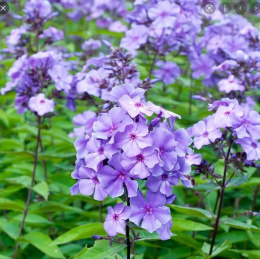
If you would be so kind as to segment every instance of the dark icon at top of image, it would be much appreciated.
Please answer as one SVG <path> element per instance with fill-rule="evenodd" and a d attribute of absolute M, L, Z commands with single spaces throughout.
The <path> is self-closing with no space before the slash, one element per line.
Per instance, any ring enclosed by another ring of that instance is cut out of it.
<path fill-rule="evenodd" d="M 243 2 L 240 2 L 234 5 L 234 9 L 237 14 L 243 14 L 245 13 L 247 9 L 247 5 Z"/>
<path fill-rule="evenodd" d="M 216 8 L 215 7 L 214 3 L 210 2 L 206 2 L 203 6 L 204 7 L 202 7 L 205 13 L 208 14 L 213 14 L 214 13 Z"/>
<path fill-rule="evenodd" d="M 7 14 L 9 10 L 9 5 L 5 2 L 0 2 L 0 15 L 5 14 Z"/>
<path fill-rule="evenodd" d="M 260 12 L 260 3 L 256 2 L 254 4 L 253 2 L 250 6 L 250 12 L 254 14 L 259 14 Z"/>
<path fill-rule="evenodd" d="M 226 2 L 224 2 L 220 4 L 219 7 L 219 11 L 223 14 L 227 14 L 231 11 L 231 7 L 232 8 L 230 3 Z"/>

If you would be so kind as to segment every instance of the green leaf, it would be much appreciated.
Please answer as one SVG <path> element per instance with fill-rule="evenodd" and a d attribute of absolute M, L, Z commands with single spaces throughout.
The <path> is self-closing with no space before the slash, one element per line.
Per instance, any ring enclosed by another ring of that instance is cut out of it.
<path fill-rule="evenodd" d="M 9 122 L 8 117 L 4 111 L 0 109 L 0 123 L 1 121 L 3 125 L 7 128 L 9 127 Z"/>
<path fill-rule="evenodd" d="M 27 214 L 25 221 L 26 225 L 41 226 L 52 225 L 53 223 L 43 217 L 39 215 L 33 214 Z M 18 214 L 20 215 L 17 215 L 11 220 L 21 222 L 23 217 L 23 214 Z"/>
<path fill-rule="evenodd" d="M 110 246 L 109 241 L 103 240 L 98 240 L 100 241 L 96 241 L 93 247 L 89 248 L 84 248 L 83 251 L 76 255 L 74 259 L 83 259 L 87 258 L 96 259 L 105 259 L 111 256 L 112 256 L 126 248 L 126 246 L 125 244 L 121 244 L 113 243 L 112 246 Z"/>
<path fill-rule="evenodd" d="M 3 231 L 9 236 L 13 239 L 16 239 L 18 237 L 19 229 L 19 224 L 5 220 L 6 219 L 0 219 L 0 229 Z"/>
<path fill-rule="evenodd" d="M 52 245 L 58 245 L 70 242 L 76 240 L 88 238 L 92 237 L 92 235 L 106 235 L 106 233 L 105 231 L 102 223 L 89 223 L 84 225 L 83 225 L 70 230 L 62 235 L 60 236 L 52 242 Z"/>
<path fill-rule="evenodd" d="M 246 232 L 244 231 L 233 231 L 231 232 L 218 234 L 217 237 L 217 241 L 218 243 L 222 243 L 228 240 L 233 244 L 246 241 L 247 239 L 248 241 L 248 236 Z"/>
<path fill-rule="evenodd" d="M 34 246 L 41 251 L 47 255 L 53 258 L 64 258 L 64 257 L 60 250 L 57 246 L 50 246 L 50 245 L 52 242 L 51 238 L 48 236 L 42 233 L 36 232 L 32 232 L 30 233 L 25 235 L 19 238 L 18 241 L 23 242 L 27 242 Z"/>
<path fill-rule="evenodd" d="M 247 258 L 254 259 L 259 259 L 260 257 L 260 250 L 230 250 L 233 252 L 238 253 L 238 254 L 243 256 Z M 239 258 L 239 257 L 240 256 L 236 257 Z"/>
<path fill-rule="evenodd" d="M 222 252 L 226 250 L 231 248 L 232 245 L 231 244 L 227 239 L 223 244 L 216 246 L 213 247 L 213 251 L 211 257 L 215 257 L 216 256 Z M 210 250 L 211 245 L 206 243 L 207 242 L 205 242 L 202 248 L 202 251 L 206 254 L 208 255 Z"/>
<path fill-rule="evenodd" d="M 29 188 L 29 187 L 31 184 L 31 177 L 27 176 L 20 176 L 16 177 L 8 178 L 5 180 L 11 183 L 20 184 L 25 187 Z"/>
<path fill-rule="evenodd" d="M 183 231 L 202 231 L 209 230 L 213 229 L 213 228 L 204 224 L 202 224 L 197 222 L 184 219 L 175 218 L 174 220 L 173 218 L 173 225 L 171 230 L 174 232 Z"/>
<path fill-rule="evenodd" d="M 212 218 L 213 218 L 213 215 L 208 211 L 203 209 L 187 207 L 180 206 L 174 205 L 173 204 L 168 206 L 173 209 L 175 209 L 174 210 L 183 214 L 195 217 Z"/>
<path fill-rule="evenodd" d="M 33 187 L 33 190 L 42 196 L 43 196 L 46 201 L 48 200 L 49 190 L 48 184 L 46 182 L 42 182 L 37 184 Z"/>
<path fill-rule="evenodd" d="M 23 148 L 23 143 L 20 143 L 22 142 L 16 139 L 10 139 L 2 138 L 0 141 L 0 150 L 4 150 L 9 151 L 14 150 L 18 150 Z"/>
<path fill-rule="evenodd" d="M 218 184 L 214 183 L 206 183 L 202 184 L 199 184 L 193 187 L 193 189 L 202 191 L 206 191 L 210 192 L 211 191 L 220 189 L 220 186 Z"/>
<path fill-rule="evenodd" d="M 21 211 L 25 210 L 24 209 L 21 205 L 15 202 L 5 198 L 0 198 L 0 209 L 5 210 Z"/>
<path fill-rule="evenodd" d="M 226 220 L 220 223 L 221 224 L 222 224 L 235 228 L 239 229 L 248 230 L 259 232 L 260 232 L 260 229 L 253 225 L 239 221 L 238 220 L 230 219 L 231 220 Z"/>
<path fill-rule="evenodd" d="M 19 186 L 9 186 L 1 190 L 0 188 L 0 195 L 1 197 L 5 197 L 17 192 L 21 190 L 23 187 Z"/>
<path fill-rule="evenodd" d="M 184 233 L 178 233 L 177 237 L 176 235 L 170 238 L 177 242 L 185 246 L 192 247 L 190 248 L 198 249 L 202 247 L 202 243 L 201 243 L 194 238 Z"/>
<path fill-rule="evenodd" d="M 260 233 L 252 233 L 251 231 L 247 231 L 248 236 L 253 244 L 258 248 L 260 248 Z"/>
<path fill-rule="evenodd" d="M 80 209 L 75 207 L 73 207 L 57 202 L 52 201 L 48 201 L 46 202 L 41 202 L 35 203 L 30 205 L 29 210 L 29 212 L 34 213 L 51 212 L 68 211 L 77 213 L 81 213 L 84 212 Z"/>

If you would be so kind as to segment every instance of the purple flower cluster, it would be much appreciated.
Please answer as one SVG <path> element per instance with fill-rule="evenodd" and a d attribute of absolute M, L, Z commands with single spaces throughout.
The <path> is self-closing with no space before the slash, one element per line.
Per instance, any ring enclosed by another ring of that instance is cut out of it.
<path fill-rule="evenodd" d="M 259 141 L 260 137 L 260 115 L 249 105 L 247 103 L 239 104 L 236 99 L 225 98 L 220 101 L 215 101 L 210 106 L 210 110 L 215 110 L 214 114 L 195 124 L 192 128 L 188 129 L 189 135 L 194 137 L 194 145 L 198 150 L 203 146 L 208 145 L 215 142 L 217 139 L 221 139 L 226 130 L 229 130 L 234 137 L 236 138 L 235 142 L 242 146 L 242 150 L 247 153 L 247 160 L 256 160 L 256 161 L 260 159 L 260 145 Z"/>
<path fill-rule="evenodd" d="M 24 17 L 17 17 L 25 23 L 20 27 L 12 30 L 6 41 L 7 48 L 4 52 L 17 59 L 8 72 L 11 81 L 7 83 L 5 87 L 1 89 L 2 96 L 7 92 L 14 89 L 17 93 L 15 103 L 15 107 L 19 113 L 23 113 L 28 109 L 36 113 L 41 116 L 54 111 L 54 103 L 53 98 L 67 98 L 67 107 L 73 109 L 76 107 L 71 99 L 72 95 L 74 98 L 73 77 L 68 72 L 71 68 L 71 64 L 64 60 L 64 54 L 56 47 L 50 46 L 53 42 L 64 39 L 63 32 L 51 26 L 45 30 L 44 26 L 48 21 L 57 15 L 57 13 L 53 13 L 51 3 L 47 0 L 28 0 L 25 5 L 24 12 Z M 55 89 L 50 91 L 51 85 L 55 85 Z M 35 53 L 30 55 L 28 53 Z M 41 45 L 39 42 L 41 39 Z"/>
<path fill-rule="evenodd" d="M 74 117 L 74 124 L 82 126 L 74 131 L 74 136 L 81 136 L 74 142 L 77 153 L 76 169 L 71 176 L 78 181 L 70 190 L 73 195 L 80 193 L 84 195 L 93 195 L 93 198 L 100 201 L 105 199 L 108 195 L 114 198 L 120 197 L 124 194 L 129 198 L 130 206 L 124 206 L 122 202 L 113 208 L 109 207 L 105 223 L 105 228 L 109 236 L 114 236 L 118 233 L 124 233 L 125 221 L 128 220 L 151 232 L 156 231 L 162 239 L 169 239 L 172 222 L 170 211 L 165 205 L 173 202 L 175 196 L 172 191 L 172 186 L 177 186 L 180 180 L 187 187 L 193 187 L 190 176 L 191 164 L 200 164 L 200 156 L 194 155 L 189 146 L 192 140 L 184 129 L 174 130 L 174 119 L 180 116 L 150 102 L 146 102 L 143 88 L 144 84 L 137 76 L 134 64 L 129 63 L 129 54 L 121 52 L 121 50 L 112 50 L 112 54 L 108 58 L 106 65 L 113 64 L 113 71 L 108 69 L 109 73 L 102 73 L 102 79 L 94 80 L 94 72 L 82 86 L 97 89 L 102 99 L 110 102 L 105 104 L 102 112 L 97 115 L 89 111 Z M 140 180 L 144 181 L 148 189 L 145 200 L 140 184 Z M 147 119 L 154 114 L 156 116 L 151 120 Z M 102 81 L 104 88 L 100 88 Z M 110 87 L 112 81 L 114 86 Z"/>
<path fill-rule="evenodd" d="M 37 113 L 40 117 L 47 113 L 54 111 L 54 101 L 45 98 L 44 92 L 50 84 L 55 84 L 55 90 L 52 95 L 55 96 L 55 91 L 60 92 L 69 93 L 71 87 L 70 84 L 72 77 L 68 72 L 68 66 L 62 59 L 60 55 L 52 51 L 41 51 L 30 56 L 24 55 L 17 60 L 9 70 L 8 75 L 11 79 L 11 81 L 7 83 L 6 87 L 1 89 L 1 95 L 15 88 L 16 94 L 15 107 L 19 113 L 23 113 L 28 109 Z"/>
<path fill-rule="evenodd" d="M 197 78 L 204 76 L 203 84 L 210 86 L 218 86 L 219 91 L 224 92 L 231 98 L 235 93 L 240 94 L 247 90 L 259 87 L 259 72 L 260 56 L 258 51 L 260 46 L 259 33 L 258 29 L 254 27 L 251 23 L 241 16 L 237 15 L 227 16 L 220 15 L 219 17 L 213 17 L 214 21 L 212 24 L 206 27 L 203 36 L 199 39 L 199 43 L 192 53 L 190 53 L 189 57 L 191 64 L 193 78 Z M 206 49 L 206 54 L 202 54 L 203 49 Z"/>

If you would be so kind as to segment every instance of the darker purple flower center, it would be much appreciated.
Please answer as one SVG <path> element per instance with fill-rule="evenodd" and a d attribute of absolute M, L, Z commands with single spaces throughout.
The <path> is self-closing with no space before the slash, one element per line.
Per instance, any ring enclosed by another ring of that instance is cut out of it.
<path fill-rule="evenodd" d="M 164 152 L 165 151 L 163 147 L 160 147 L 159 149 L 159 153 L 162 155 Z"/>
<path fill-rule="evenodd" d="M 98 184 L 99 182 L 99 178 L 98 180 L 97 176 L 94 176 L 92 179 L 94 184 Z"/>
<path fill-rule="evenodd" d="M 153 208 L 149 206 L 148 205 L 145 209 L 145 212 L 148 214 L 152 214 L 153 212 Z"/>
<path fill-rule="evenodd" d="M 98 152 L 101 156 L 104 152 L 104 148 L 102 147 L 100 147 L 98 151 Z"/>
<path fill-rule="evenodd" d="M 225 116 L 230 116 L 228 115 L 232 112 L 231 111 L 227 111 L 223 114 L 225 114 Z"/>
<path fill-rule="evenodd" d="M 140 153 L 137 157 L 137 161 L 139 162 L 143 162 L 144 160 L 144 156 L 141 154 Z"/>
<path fill-rule="evenodd" d="M 243 122 L 243 124 L 246 128 L 249 124 L 248 119 L 247 121 L 246 118 Z"/>
<path fill-rule="evenodd" d="M 167 174 L 163 174 L 161 177 L 163 181 L 167 180 L 168 179 L 168 175 Z"/>
<path fill-rule="evenodd" d="M 137 42 L 139 39 L 139 37 L 137 36 L 135 36 L 131 39 L 135 42 Z"/>
<path fill-rule="evenodd" d="M 256 149 L 257 148 L 257 144 L 253 142 L 251 145 L 252 147 Z"/>
<path fill-rule="evenodd" d="M 135 104 L 136 107 L 141 107 L 143 105 L 139 102 L 138 102 L 136 103 Z"/>
<path fill-rule="evenodd" d="M 165 11 L 163 11 L 160 15 L 162 18 L 166 18 L 168 15 L 169 14 Z"/>
<path fill-rule="evenodd" d="M 206 130 L 203 134 L 203 137 L 207 137 L 209 134 Z"/>
<path fill-rule="evenodd" d="M 45 103 L 45 100 L 41 100 L 40 103 L 43 104 Z"/>
<path fill-rule="evenodd" d="M 136 138 L 136 134 L 132 133 L 130 135 L 130 139 L 135 140 Z"/>
<path fill-rule="evenodd" d="M 113 133 L 114 132 L 117 130 L 117 127 L 113 125 L 110 131 Z"/>
<path fill-rule="evenodd" d="M 116 222 L 119 218 L 119 215 L 118 214 L 114 214 L 113 217 L 113 218 Z"/>
<path fill-rule="evenodd" d="M 120 177 L 123 181 L 126 177 L 126 174 L 123 172 L 119 172 L 118 177 L 119 175 L 119 179 Z"/>

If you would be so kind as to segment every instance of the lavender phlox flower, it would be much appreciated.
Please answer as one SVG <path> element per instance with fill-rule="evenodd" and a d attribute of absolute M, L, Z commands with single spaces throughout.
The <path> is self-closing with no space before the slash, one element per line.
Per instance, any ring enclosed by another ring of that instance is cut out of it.
<path fill-rule="evenodd" d="M 170 239 L 172 235 L 171 230 L 173 223 L 171 218 L 166 224 L 164 224 L 158 229 L 156 231 L 159 235 L 161 240 L 166 240 Z"/>
<path fill-rule="evenodd" d="M 81 126 L 83 127 L 75 128 L 74 127 L 74 131 L 71 135 L 70 133 L 70 137 L 84 137 L 91 134 L 93 130 L 93 123 L 96 121 L 97 117 L 95 112 L 90 111 L 86 111 L 81 114 L 77 114 L 73 119 L 73 124 L 76 126 Z"/>
<path fill-rule="evenodd" d="M 141 45 L 146 43 L 148 36 L 149 29 L 146 26 L 142 25 L 137 25 L 133 24 L 131 29 L 127 31 L 125 36 L 121 41 L 120 47 L 127 49 L 130 53 L 135 54 L 136 51 Z"/>
<path fill-rule="evenodd" d="M 100 49 L 102 45 L 100 41 L 98 40 L 91 39 L 86 41 L 82 44 L 82 49 L 85 51 L 95 50 Z"/>
<path fill-rule="evenodd" d="M 106 140 L 109 138 L 111 138 L 109 142 L 111 144 L 115 143 L 114 142 L 114 137 L 117 132 L 122 132 L 125 130 L 126 126 L 131 124 L 133 123 L 132 119 L 128 116 L 124 110 L 118 107 L 114 107 L 107 113 L 103 113 L 99 114 L 99 116 L 97 120 L 93 125 L 93 129 L 94 131 L 92 135 L 93 136 L 97 138 Z"/>
<path fill-rule="evenodd" d="M 14 105 L 15 108 L 19 114 L 23 114 L 24 112 L 28 110 L 28 105 L 29 97 L 26 95 L 21 96 L 17 95 L 16 96 L 16 97 Z"/>
<path fill-rule="evenodd" d="M 239 117 L 243 116 L 244 110 L 240 105 L 233 103 L 231 103 L 227 106 L 220 106 L 214 115 L 213 114 L 214 120 L 213 118 L 214 123 L 218 128 L 222 128 L 231 127 L 233 123 L 232 119 L 233 117 L 233 113 L 234 113 Z"/>
<path fill-rule="evenodd" d="M 124 235 L 125 233 L 126 220 L 128 219 L 131 214 L 131 208 L 128 206 L 124 206 L 124 203 L 118 203 L 113 208 L 109 206 L 108 209 L 108 213 L 105 219 L 104 226 L 105 229 L 109 236 L 113 237 L 119 233 Z"/>
<path fill-rule="evenodd" d="M 167 119 L 171 117 L 179 117 L 177 118 L 181 119 L 181 116 L 173 112 L 167 110 L 160 106 L 158 106 L 153 103 L 149 101 L 148 101 L 146 105 L 151 111 Z"/>
<path fill-rule="evenodd" d="M 232 116 L 232 125 L 235 129 L 238 138 L 245 138 L 250 137 L 253 139 L 259 139 L 260 137 L 260 114 L 253 110 L 248 109 L 250 108 L 245 106 L 243 116 L 240 116 L 240 117 L 233 113 L 231 116 Z"/>
<path fill-rule="evenodd" d="M 26 2 L 24 12 L 30 17 L 31 17 L 36 13 L 39 18 L 45 18 L 51 14 L 52 10 L 52 8 L 50 2 L 47 0 L 31 0 Z"/>
<path fill-rule="evenodd" d="M 226 60 L 220 64 L 216 66 L 213 66 L 212 69 L 213 71 L 217 71 L 226 72 L 231 69 L 234 69 L 240 66 L 239 65 L 235 60 Z"/>
<path fill-rule="evenodd" d="M 159 229 L 162 225 L 167 223 L 171 218 L 170 209 L 163 205 L 166 203 L 166 199 L 164 195 L 160 193 L 154 193 L 148 190 L 146 194 L 147 199 L 146 201 L 141 191 L 138 191 L 137 196 L 130 199 L 131 209 L 131 215 L 129 219 L 137 225 L 141 225 L 141 227 L 145 229 L 151 233 Z"/>
<path fill-rule="evenodd" d="M 20 41 L 23 34 L 27 33 L 27 27 L 25 26 L 20 26 L 22 27 L 12 29 L 10 35 L 6 37 L 6 45 L 10 48 L 11 48 L 17 45 Z"/>
<path fill-rule="evenodd" d="M 152 176 L 149 176 L 147 179 L 146 185 L 150 191 L 151 190 L 153 192 L 160 192 L 168 197 L 172 195 L 172 185 L 178 185 L 179 179 L 176 175 L 171 172 L 163 171 L 165 172 L 161 175 L 156 177 Z"/>
<path fill-rule="evenodd" d="M 214 111 L 212 110 L 219 108 L 217 107 L 226 106 L 226 107 L 229 106 L 232 102 L 235 106 L 239 105 L 237 100 L 235 99 L 223 98 L 223 99 L 216 101 L 212 102 L 214 103 L 208 105 L 209 107 L 209 111 Z"/>
<path fill-rule="evenodd" d="M 194 146 L 198 149 L 199 149 L 203 146 L 208 145 L 216 140 L 216 139 L 221 137 L 222 136 L 222 132 L 215 126 L 212 115 L 211 117 L 207 117 L 204 121 L 200 121 L 197 123 L 192 127 L 192 131 L 191 133 L 194 138 Z"/>
<path fill-rule="evenodd" d="M 175 150 L 178 156 L 182 157 L 185 156 L 189 149 L 188 147 L 192 142 L 192 140 L 185 129 L 179 128 L 174 134 L 175 139 L 176 143 L 176 147 Z"/>
<path fill-rule="evenodd" d="M 141 149 L 143 149 L 147 147 L 152 146 L 153 142 L 153 141 L 152 137 L 148 134 L 149 132 L 148 127 L 145 123 L 141 122 L 136 123 L 132 121 L 131 125 L 128 125 L 122 133 L 118 133 L 115 138 L 116 140 L 116 145 L 123 150 L 128 157 L 132 157 L 137 155 L 141 153 Z"/>
<path fill-rule="evenodd" d="M 188 164 L 191 165 L 199 165 L 201 162 L 201 154 L 195 154 L 194 151 L 195 150 L 193 150 L 190 148 L 189 148 L 186 155 L 185 154 L 185 159 Z"/>
<path fill-rule="evenodd" d="M 101 162 L 107 158 L 110 159 L 114 154 L 118 152 L 118 149 L 113 145 L 107 144 L 106 141 L 102 140 L 99 140 L 95 138 L 93 138 L 89 140 L 86 146 L 88 153 L 85 157 L 85 162 L 87 167 L 94 169 L 96 171 L 98 170 L 98 166 L 99 166 Z"/>
<path fill-rule="evenodd" d="M 149 18 L 153 20 L 153 23 L 154 27 L 162 28 L 166 28 L 168 27 L 173 28 L 175 23 L 176 17 L 176 15 L 180 13 L 180 7 L 174 3 L 170 3 L 172 2 L 165 0 L 167 1 L 161 1 L 157 3 L 154 7 L 152 7 L 148 10 L 148 14 Z"/>
<path fill-rule="evenodd" d="M 199 78 L 204 75 L 205 78 L 209 78 L 211 76 L 212 72 L 212 68 L 214 64 L 214 60 L 211 59 L 211 58 L 204 54 L 201 55 L 201 56 L 193 60 L 192 60 L 191 64 L 192 70 L 193 71 L 192 74 L 193 78 Z"/>
<path fill-rule="evenodd" d="M 118 85 L 112 88 L 112 90 L 108 92 L 104 92 L 102 95 L 102 99 L 105 100 L 109 101 L 116 102 L 124 95 L 127 95 L 133 98 L 137 96 L 140 96 L 140 98 L 143 98 L 145 91 L 144 89 L 139 88 L 132 84 L 120 84 L 122 85 Z"/>
<path fill-rule="evenodd" d="M 66 68 L 61 64 L 56 64 L 58 65 L 54 65 L 50 70 L 49 68 L 48 73 L 51 77 L 55 84 L 56 89 L 60 91 L 63 90 L 67 93 L 71 89 L 71 85 L 70 85 L 73 79 L 73 78 L 68 72 Z"/>
<path fill-rule="evenodd" d="M 30 67 L 31 68 L 36 70 L 38 68 L 47 70 L 53 67 L 55 63 L 61 59 L 61 56 L 58 54 L 52 51 L 41 51 L 35 54 L 34 54 L 28 58 L 28 64 Z"/>
<path fill-rule="evenodd" d="M 92 70 L 87 73 L 84 79 L 78 82 L 76 87 L 77 87 L 78 94 L 79 93 L 83 93 L 85 92 L 91 95 L 98 96 L 98 98 L 101 94 L 101 90 L 99 86 L 101 81 L 105 78 L 106 73 L 103 68 L 101 68 L 97 70 Z"/>
<path fill-rule="evenodd" d="M 177 160 L 177 154 L 175 150 L 177 144 L 173 133 L 163 128 L 155 128 L 152 133 L 153 143 L 157 151 L 159 160 L 160 161 L 159 165 L 168 171 L 172 170 Z"/>
<path fill-rule="evenodd" d="M 119 102 L 122 108 L 124 108 L 132 118 L 136 117 L 138 115 L 146 115 L 151 116 L 153 113 L 145 104 L 141 102 L 141 99 L 139 95 L 136 96 L 132 98 L 131 97 L 127 95 L 122 95 L 124 96 L 120 97 Z"/>
<path fill-rule="evenodd" d="M 126 32 L 127 30 L 127 26 L 125 25 L 120 21 L 115 21 L 110 24 L 108 29 L 113 32 Z"/>
<path fill-rule="evenodd" d="M 94 199 L 100 201 L 104 200 L 107 196 L 108 195 L 105 190 L 102 186 L 99 179 L 99 174 L 97 173 L 92 169 L 82 166 L 78 169 L 78 174 L 79 180 L 78 184 L 80 193 L 84 195 L 89 196 L 93 194 Z"/>
<path fill-rule="evenodd" d="M 122 154 L 116 153 L 108 162 L 109 165 L 105 165 L 99 172 L 99 178 L 102 185 L 106 190 L 109 195 L 114 198 L 120 196 L 124 194 L 124 184 L 125 186 L 127 191 L 128 197 L 132 197 L 136 196 L 138 187 L 138 185 L 137 181 L 131 179 L 130 176 L 131 178 L 129 171 L 126 170 L 120 165 L 121 159 Z"/>
<path fill-rule="evenodd" d="M 47 29 L 43 30 L 43 33 L 39 35 L 39 38 L 46 38 L 51 39 L 51 41 L 55 42 L 61 40 L 65 39 L 64 38 L 64 34 L 63 31 L 60 30 L 52 26 L 51 26 Z"/>
<path fill-rule="evenodd" d="M 54 101 L 49 99 L 46 99 L 44 94 L 42 93 L 41 93 L 36 96 L 30 98 L 28 105 L 29 109 L 33 111 L 38 113 L 39 116 L 42 116 L 46 114 L 46 113 L 53 112 L 54 110 Z"/>
<path fill-rule="evenodd" d="M 80 137 L 75 140 L 74 145 L 77 152 L 77 158 L 84 158 L 89 152 L 86 146 L 87 146 L 87 144 L 90 138 L 87 134 L 86 137 Z"/>
<path fill-rule="evenodd" d="M 235 78 L 234 75 L 230 75 L 227 79 L 223 79 L 219 81 L 218 86 L 219 86 L 219 90 L 224 92 L 228 93 L 232 91 L 238 91 L 242 92 L 246 89 L 245 88 L 238 79 Z"/>
<path fill-rule="evenodd" d="M 256 160 L 256 161 L 260 159 L 260 145 L 259 140 L 254 140 L 251 138 L 245 137 L 247 138 L 244 138 L 236 140 L 236 143 L 241 145 L 244 151 L 246 152 L 247 156 L 247 160 Z"/>
<path fill-rule="evenodd" d="M 154 148 L 150 147 L 148 147 L 140 151 L 142 152 L 136 156 L 132 157 L 125 156 L 127 155 L 123 153 L 121 161 L 121 166 L 126 170 L 130 171 L 130 173 L 133 177 L 137 177 L 141 179 L 144 179 L 150 175 L 151 170 L 155 165 L 159 163 L 157 152 Z"/>
<path fill-rule="evenodd" d="M 155 63 L 157 64 L 155 65 L 159 67 L 159 69 L 153 71 L 155 77 L 160 80 L 164 83 L 166 84 L 170 84 L 174 83 L 175 79 L 179 77 L 181 72 L 180 69 L 177 64 L 174 63 L 169 61 L 168 62 L 158 61 Z"/>

